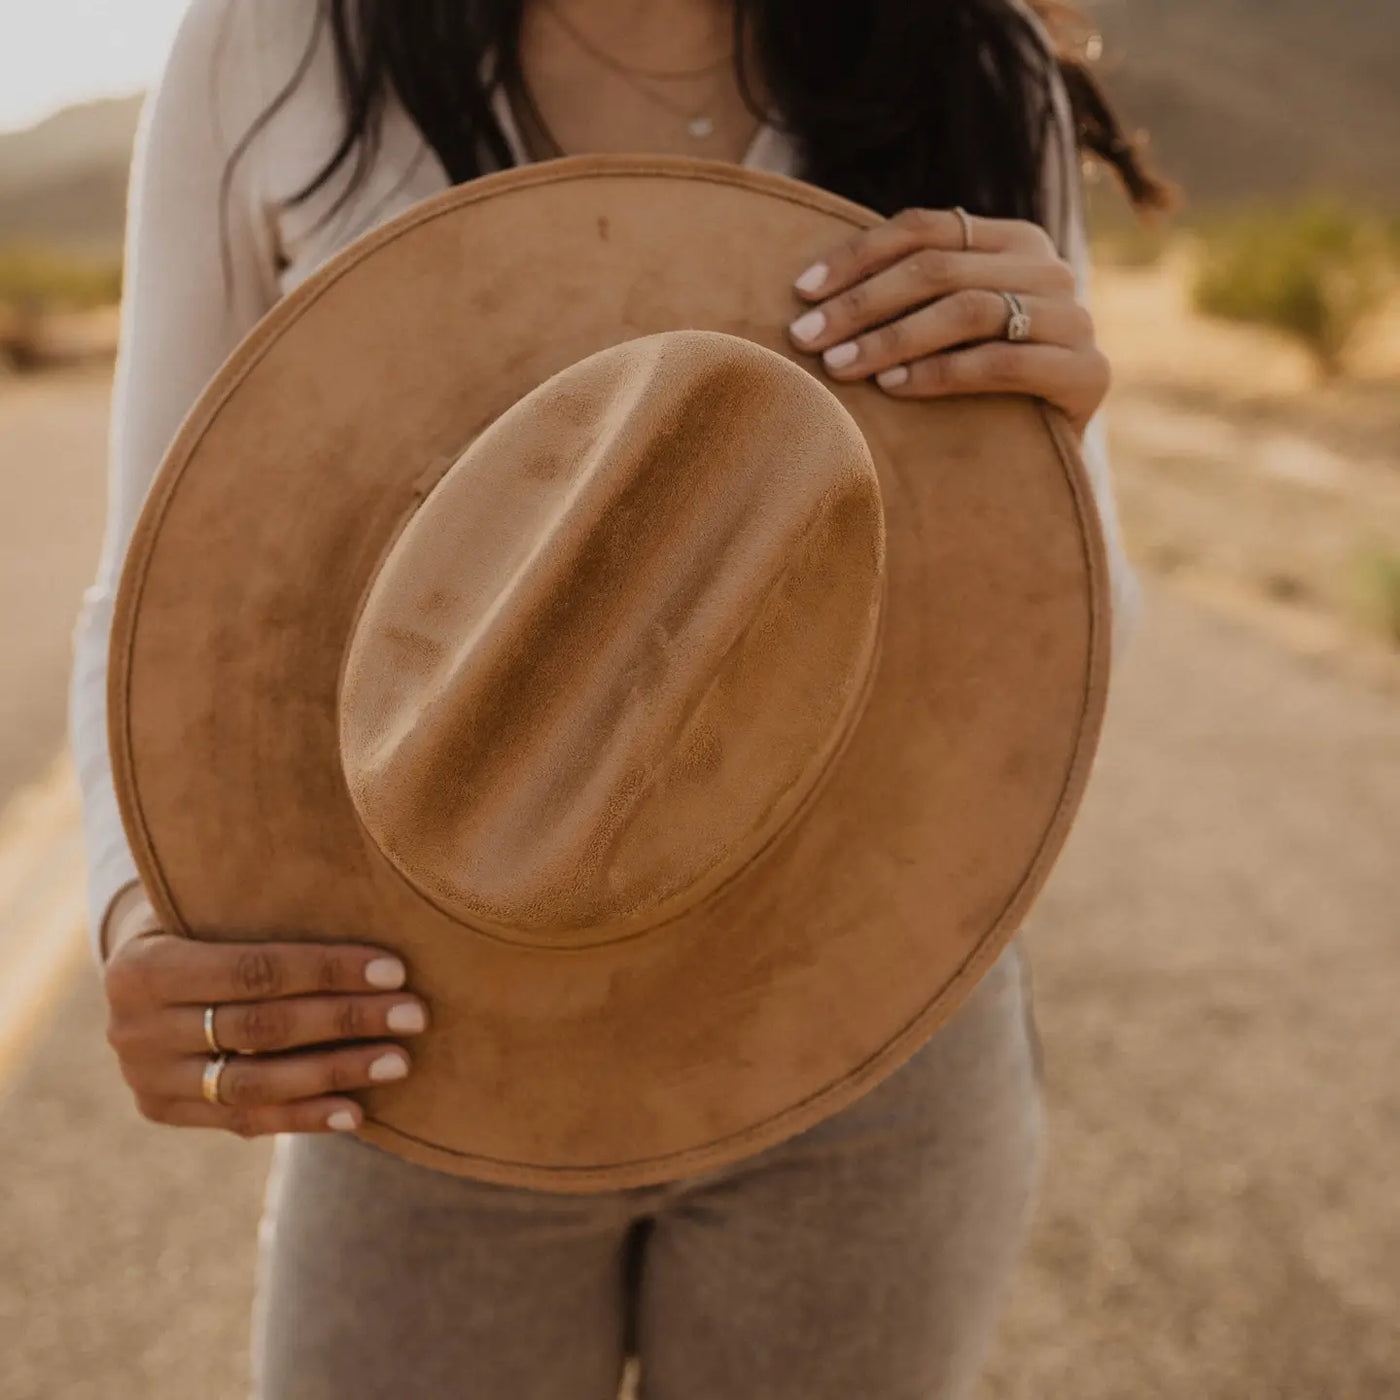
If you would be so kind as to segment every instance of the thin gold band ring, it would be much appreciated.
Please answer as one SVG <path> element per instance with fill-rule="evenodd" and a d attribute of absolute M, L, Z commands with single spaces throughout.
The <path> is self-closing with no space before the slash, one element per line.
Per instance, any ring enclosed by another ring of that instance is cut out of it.
<path fill-rule="evenodd" d="M 229 1058 L 228 1053 L 220 1053 L 209 1058 L 202 1075 L 201 1086 L 202 1095 L 206 1102 L 216 1106 L 222 1106 L 223 1102 L 220 1096 L 220 1084 L 222 1075 Z"/>
<path fill-rule="evenodd" d="M 958 218 L 962 227 L 963 251 L 970 251 L 973 246 L 973 234 L 971 217 L 963 207 L 957 206 L 952 211 Z"/>
<path fill-rule="evenodd" d="M 206 1043 L 211 1053 L 215 1055 L 224 1054 L 224 1049 L 218 1041 L 215 1031 L 215 1015 L 217 1007 L 213 1004 L 206 1006 L 203 1015 L 203 1026 Z"/>

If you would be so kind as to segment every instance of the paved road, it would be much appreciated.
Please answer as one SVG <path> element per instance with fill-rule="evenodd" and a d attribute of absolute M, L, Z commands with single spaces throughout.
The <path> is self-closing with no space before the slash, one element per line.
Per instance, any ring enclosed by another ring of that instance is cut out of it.
<path fill-rule="evenodd" d="M 1151 593 L 1143 631 L 1117 686 L 1096 778 L 1068 849 L 1029 930 L 1050 1094 L 1052 1151 L 1040 1212 L 982 1400 L 1394 1400 L 1399 1393 L 1400 1209 L 1393 1178 L 1400 1147 L 1400 946 L 1400 709 L 1393 700 L 1330 676 L 1166 594 Z M 79 975 L 0 1100 L 0 1400 L 229 1400 L 246 1395 L 246 1326 L 266 1146 L 151 1128 L 135 1117 L 104 1044 L 96 978 Z M 93 374 L 0 390 L 0 638 L 12 683 L 0 689 L 0 800 L 46 768 L 61 734 L 71 621 L 99 544 L 106 381 Z"/>
<path fill-rule="evenodd" d="M 83 590 L 91 580 L 99 551 L 105 501 L 104 446 L 109 399 L 109 374 L 99 369 L 0 383 L 0 650 L 8 683 L 0 687 L 0 807 L 16 788 L 39 777 L 63 738 L 72 628 Z"/>
<path fill-rule="evenodd" d="M 1039 1215 L 982 1400 L 1393 1400 L 1398 1393 L 1400 1218 L 1393 1166 L 1400 1155 L 1400 950 L 1396 939 L 1400 889 L 1400 707 L 1330 677 L 1171 597 L 1152 592 L 1144 629 L 1120 679 L 1094 784 L 1069 847 L 1033 918 L 1029 937 L 1047 1062 L 1053 1148 Z M 95 980 L 81 977 L 0 1107 L 0 1396 L 5 1400 L 231 1400 L 246 1394 L 245 1331 L 265 1147 L 147 1127 L 134 1117 L 104 1048 Z"/>

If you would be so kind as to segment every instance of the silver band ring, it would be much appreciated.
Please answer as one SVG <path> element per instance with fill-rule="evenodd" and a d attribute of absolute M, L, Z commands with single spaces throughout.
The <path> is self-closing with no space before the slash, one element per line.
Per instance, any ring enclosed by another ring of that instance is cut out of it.
<path fill-rule="evenodd" d="M 220 1053 L 209 1058 L 202 1075 L 201 1090 L 203 1098 L 212 1105 L 223 1106 L 223 1102 L 220 1096 L 220 1082 L 225 1067 L 230 1057 L 227 1053 Z"/>
<path fill-rule="evenodd" d="M 1015 342 L 1023 342 L 1031 339 L 1032 327 L 1031 318 L 1020 299 L 1015 294 L 1004 291 L 1000 293 L 1008 307 L 1009 316 L 1004 335 L 1005 340 Z"/>
<path fill-rule="evenodd" d="M 957 216 L 961 224 L 963 241 L 962 245 L 963 251 L 970 251 L 973 246 L 973 233 L 971 217 L 963 207 L 959 206 L 954 208 L 952 212 Z"/>
<path fill-rule="evenodd" d="M 224 1048 L 218 1042 L 215 1031 L 215 1014 L 217 1007 L 211 1004 L 205 1008 L 203 1015 L 203 1026 L 206 1043 L 212 1055 L 219 1055 L 224 1053 Z"/>

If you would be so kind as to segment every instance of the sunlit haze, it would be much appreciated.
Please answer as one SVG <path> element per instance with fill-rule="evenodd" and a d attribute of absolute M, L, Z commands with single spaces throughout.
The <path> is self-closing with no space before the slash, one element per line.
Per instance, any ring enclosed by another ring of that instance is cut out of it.
<path fill-rule="evenodd" d="M 64 106 L 105 96 L 125 94 L 147 87 L 159 72 L 187 0 L 0 0 L 0 129 L 24 128 Z"/>

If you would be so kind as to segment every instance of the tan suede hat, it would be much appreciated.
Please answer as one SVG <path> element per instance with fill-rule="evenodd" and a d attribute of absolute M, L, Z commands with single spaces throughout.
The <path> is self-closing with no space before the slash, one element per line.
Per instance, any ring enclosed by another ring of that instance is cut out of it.
<path fill-rule="evenodd" d="M 367 1093 L 364 1138 L 416 1162 L 497 1183 L 585 1192 L 657 1182 L 728 1164 L 820 1121 L 894 1072 L 960 1006 L 1018 928 L 1063 842 L 1088 774 L 1104 707 L 1109 657 L 1106 558 L 1087 476 L 1061 416 L 1027 397 L 897 402 L 869 384 L 834 386 L 787 342 L 794 276 L 875 215 L 800 182 L 703 161 L 612 157 L 561 160 L 506 172 L 441 194 L 357 242 L 273 308 L 220 371 L 183 425 L 150 492 L 125 563 L 110 657 L 110 735 L 119 799 L 142 877 L 166 925 L 202 939 L 354 939 L 400 950 L 433 1015 L 408 1081 Z"/>

